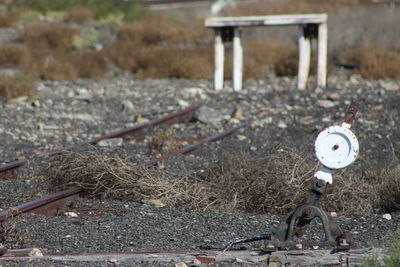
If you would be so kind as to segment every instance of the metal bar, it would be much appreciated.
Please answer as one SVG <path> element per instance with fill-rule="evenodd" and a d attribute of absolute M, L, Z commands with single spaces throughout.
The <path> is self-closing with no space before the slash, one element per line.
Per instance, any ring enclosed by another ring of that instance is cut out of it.
<path fill-rule="evenodd" d="M 190 152 L 196 149 L 200 146 L 206 143 L 215 141 L 221 139 L 230 135 L 239 129 L 245 126 L 247 124 L 241 124 L 237 126 L 218 134 L 213 136 L 211 136 L 200 141 L 186 146 L 182 148 L 169 153 L 155 159 L 153 159 L 137 165 L 139 167 L 147 167 L 156 165 L 156 164 L 176 155 L 185 154 Z"/>
<path fill-rule="evenodd" d="M 84 141 L 80 143 L 71 145 L 58 149 L 51 151 L 46 153 L 46 155 L 51 156 L 55 154 L 59 153 L 63 151 L 70 150 L 83 145 L 88 144 L 94 145 L 104 139 L 114 138 L 126 135 L 142 129 L 146 127 L 151 126 L 162 124 L 195 111 L 203 105 L 203 103 L 198 103 L 183 109 L 175 112 L 162 117 L 158 118 L 142 123 L 137 124 L 131 127 L 125 128 L 106 135 L 102 135 L 92 139 Z M 29 161 L 25 159 L 23 160 L 18 160 L 8 163 L 0 165 L 0 172 L 2 172 L 19 167 Z"/>
<path fill-rule="evenodd" d="M 83 191 L 83 189 L 79 187 L 76 187 L 56 193 L 49 195 L 39 199 L 24 203 L 13 208 L 7 210 L 0 213 L 0 223 L 4 222 L 6 220 L 11 217 L 19 215 L 19 214 L 29 212 L 42 207 L 48 204 L 58 200 L 72 196 L 78 194 Z"/>
<path fill-rule="evenodd" d="M 352 101 L 352 102 L 348 108 L 346 112 L 346 114 L 343 122 L 344 122 L 350 125 L 352 124 L 354 120 L 359 107 L 359 104 L 356 102 Z"/>
<path fill-rule="evenodd" d="M 28 161 L 25 159 L 23 160 L 17 160 L 4 164 L 0 165 L 0 172 L 1 172 L 16 168 L 26 163 Z"/>
<path fill-rule="evenodd" d="M 126 135 L 144 128 L 150 126 L 158 125 L 177 118 L 183 116 L 192 112 L 196 110 L 201 107 L 204 103 L 198 103 L 183 109 L 175 112 L 162 117 L 158 118 L 145 122 L 133 125 L 135 126 L 122 129 L 109 134 L 102 135 L 89 140 L 84 141 L 80 143 L 68 146 L 55 150 L 51 151 L 46 154 L 50 156 L 61 152 L 66 150 L 70 150 L 83 145 L 88 144 L 92 145 L 96 144 L 102 140 L 114 138 Z"/>

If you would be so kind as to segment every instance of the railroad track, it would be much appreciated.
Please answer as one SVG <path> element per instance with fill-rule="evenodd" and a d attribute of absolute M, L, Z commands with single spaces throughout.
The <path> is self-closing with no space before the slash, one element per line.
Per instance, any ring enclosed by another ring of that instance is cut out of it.
<path fill-rule="evenodd" d="M 102 140 L 130 136 L 143 138 L 143 133 L 139 134 L 144 128 L 164 124 L 171 124 L 175 122 L 186 121 L 192 118 L 194 112 L 203 105 L 199 103 L 189 107 L 155 119 L 113 132 L 109 134 L 101 135 L 95 138 L 48 152 L 45 155 L 50 157 L 59 154 L 64 151 L 72 150 L 87 144 L 91 145 L 95 145 Z M 55 193 L 54 193 L 32 201 L 27 202 L 0 212 L 0 225 L 3 225 L 9 219 L 25 213 L 32 213 L 55 216 L 59 214 L 67 199 L 80 196 L 83 191 L 81 187 L 75 187 Z M 241 124 L 237 126 L 224 131 L 197 141 L 153 159 L 136 164 L 133 168 L 140 168 L 153 166 L 177 155 L 185 155 L 205 144 L 216 141 L 231 135 L 246 124 Z M 18 177 L 17 169 L 27 163 L 29 159 L 20 159 L 15 161 L 9 162 L 0 166 L 0 175 L 8 172 L 9 179 Z"/>

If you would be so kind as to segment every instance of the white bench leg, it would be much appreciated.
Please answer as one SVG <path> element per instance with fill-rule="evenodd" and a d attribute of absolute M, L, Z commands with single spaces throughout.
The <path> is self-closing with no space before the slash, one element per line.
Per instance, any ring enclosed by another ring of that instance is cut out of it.
<path fill-rule="evenodd" d="M 298 89 L 303 90 L 306 88 L 307 81 L 309 74 L 311 55 L 311 40 L 309 36 L 306 36 L 304 26 L 306 25 L 300 25 L 299 30 L 300 31 L 299 36 L 299 59 L 298 80 Z"/>
<path fill-rule="evenodd" d="M 221 29 L 217 29 L 215 30 L 214 51 L 215 55 L 214 60 L 214 89 L 217 90 L 221 90 L 223 89 L 224 77 L 224 45 L 223 43 Z"/>
<path fill-rule="evenodd" d="M 326 87 L 327 73 L 327 45 L 328 47 L 327 23 L 320 23 L 318 27 L 318 76 L 317 80 L 318 86 L 323 88 Z"/>
<path fill-rule="evenodd" d="M 241 39 L 241 33 L 239 28 L 235 28 L 234 30 L 233 45 L 233 87 L 235 91 L 239 91 L 242 89 L 243 69 L 243 49 Z"/>

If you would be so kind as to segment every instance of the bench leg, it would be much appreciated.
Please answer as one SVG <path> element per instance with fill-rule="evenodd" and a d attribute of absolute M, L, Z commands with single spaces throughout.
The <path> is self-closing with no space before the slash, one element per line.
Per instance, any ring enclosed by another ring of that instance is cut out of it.
<path fill-rule="evenodd" d="M 299 30 L 300 30 L 299 37 L 299 59 L 298 80 L 298 89 L 303 90 L 306 88 L 307 81 L 309 74 L 311 55 L 311 41 L 310 36 L 307 36 L 305 32 L 305 25 L 300 25 Z"/>
<path fill-rule="evenodd" d="M 242 89 L 243 69 L 243 49 L 241 39 L 241 33 L 239 28 L 235 28 L 234 30 L 233 45 L 233 87 L 235 91 L 239 91 Z"/>
<path fill-rule="evenodd" d="M 214 51 L 215 55 L 214 60 L 214 89 L 217 90 L 221 90 L 223 89 L 224 77 L 224 46 L 222 38 L 222 34 L 221 29 L 217 29 L 215 30 Z"/>
<path fill-rule="evenodd" d="M 327 23 L 320 23 L 318 27 L 318 76 L 317 80 L 318 86 L 323 88 L 326 87 L 327 73 L 327 45 L 328 47 Z"/>

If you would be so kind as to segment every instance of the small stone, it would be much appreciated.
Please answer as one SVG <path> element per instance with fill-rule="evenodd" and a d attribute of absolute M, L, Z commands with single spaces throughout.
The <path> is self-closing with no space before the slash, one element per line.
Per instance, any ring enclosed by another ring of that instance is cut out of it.
<path fill-rule="evenodd" d="M 124 99 L 126 100 L 123 100 L 121 104 L 123 109 L 129 111 L 130 111 L 134 110 L 134 106 L 132 102 L 130 100 Z"/>
<path fill-rule="evenodd" d="M 190 106 L 189 102 L 188 102 L 184 100 L 178 100 L 179 107 L 180 106 L 183 108 L 185 108 Z"/>
<path fill-rule="evenodd" d="M 379 105 L 372 107 L 372 109 L 377 111 L 382 110 L 383 110 L 384 106 L 382 105 Z"/>
<path fill-rule="evenodd" d="M 243 135 L 237 135 L 236 137 L 239 141 L 243 141 L 247 139 L 247 137 Z"/>
<path fill-rule="evenodd" d="M 335 106 L 334 102 L 333 102 L 330 100 L 317 100 L 317 105 L 324 108 L 331 108 Z"/>
<path fill-rule="evenodd" d="M 149 200 L 146 200 L 145 202 L 154 206 L 158 208 L 166 207 L 165 206 L 165 205 L 161 200 L 157 199 L 153 199 Z"/>
<path fill-rule="evenodd" d="M 331 100 L 336 100 L 340 99 L 341 96 L 337 93 L 332 93 L 327 97 Z"/>
<path fill-rule="evenodd" d="M 111 139 L 107 139 L 101 140 L 98 144 L 99 146 L 106 147 L 118 146 L 122 146 L 123 142 L 123 139 L 121 138 L 113 138 Z"/>
<path fill-rule="evenodd" d="M 283 123 L 285 122 L 280 121 L 277 126 L 282 129 L 286 129 L 287 128 L 287 124 Z"/>
<path fill-rule="evenodd" d="M 332 212 L 330 213 L 331 217 L 337 217 L 337 213 L 336 212 Z"/>
<path fill-rule="evenodd" d="M 40 107 L 40 103 L 39 100 L 34 100 L 31 104 L 32 107 Z"/>
<path fill-rule="evenodd" d="M 118 263 L 118 260 L 114 258 L 110 258 L 108 261 L 108 262 L 116 264 Z"/>
<path fill-rule="evenodd" d="M 74 212 L 65 212 L 64 215 L 68 217 L 78 217 L 78 214 Z"/>
<path fill-rule="evenodd" d="M 379 83 L 381 87 L 388 91 L 398 91 L 400 88 L 399 84 L 395 82 L 391 81 L 380 81 Z"/>
<path fill-rule="evenodd" d="M 43 254 L 41 250 L 37 248 L 32 248 L 28 255 L 30 257 L 43 257 Z"/>
<path fill-rule="evenodd" d="M 242 107 L 236 107 L 232 114 L 232 118 L 238 119 L 242 119 L 243 117 L 243 112 L 241 108 Z"/>
<path fill-rule="evenodd" d="M 391 220 L 392 219 L 391 215 L 387 213 L 388 214 L 384 214 L 382 217 L 387 220 Z"/>
<path fill-rule="evenodd" d="M 212 108 L 206 106 L 202 106 L 198 111 L 198 118 L 201 122 L 213 124 L 217 124 L 221 122 L 223 120 L 224 116 L 224 115 L 219 112 L 219 111 Z"/>
<path fill-rule="evenodd" d="M 142 123 L 146 121 L 146 119 L 145 119 L 140 115 L 138 115 L 135 120 L 136 123 Z"/>

